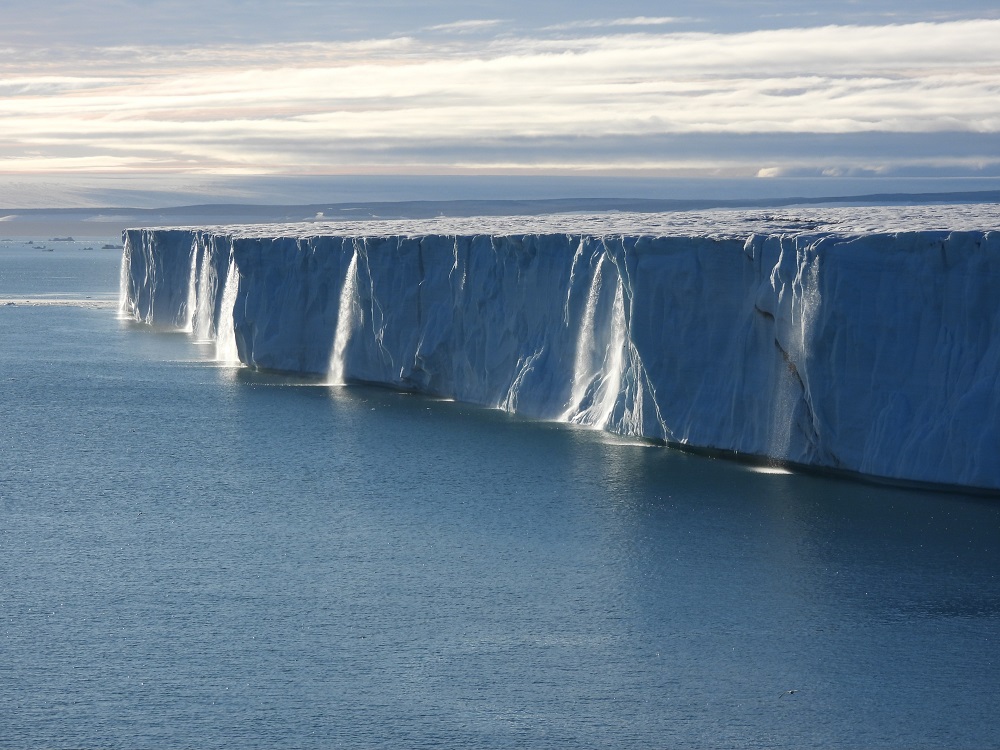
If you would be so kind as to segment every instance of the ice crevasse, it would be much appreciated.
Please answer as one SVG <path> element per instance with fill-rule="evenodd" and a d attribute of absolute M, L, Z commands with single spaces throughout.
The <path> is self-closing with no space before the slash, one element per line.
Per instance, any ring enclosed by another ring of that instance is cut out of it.
<path fill-rule="evenodd" d="M 127 229 L 122 267 L 121 313 L 150 325 L 180 328 L 216 344 L 217 357 L 254 368 L 315 375 L 333 382 L 369 382 L 695 448 L 729 452 L 892 479 L 1000 491 L 1000 232 L 977 231 L 747 233 L 743 236 L 539 233 L 517 234 L 359 234 L 224 229 Z"/>

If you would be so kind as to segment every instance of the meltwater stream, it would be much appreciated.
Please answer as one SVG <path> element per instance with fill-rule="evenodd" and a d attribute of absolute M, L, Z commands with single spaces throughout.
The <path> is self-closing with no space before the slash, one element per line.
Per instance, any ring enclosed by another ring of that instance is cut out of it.
<path fill-rule="evenodd" d="M 346 349 L 356 322 L 358 274 L 358 259 L 361 252 L 359 248 L 355 248 L 350 261 L 340 295 L 336 329 L 333 342 L 329 372 L 329 382 L 338 386 L 344 384 L 346 367 L 345 357 Z"/>
<path fill-rule="evenodd" d="M 0 243 L 0 564 L 1 748 L 347 747 L 602 748 L 980 748 L 1000 746 L 1000 506 L 995 500 L 902 490 L 812 476 L 763 472 L 734 462 L 696 457 L 571 425 L 531 422 L 494 410 L 384 391 L 257 374 L 226 364 L 187 334 L 150 329 L 116 316 L 117 254 L 66 247 L 51 253 Z"/>

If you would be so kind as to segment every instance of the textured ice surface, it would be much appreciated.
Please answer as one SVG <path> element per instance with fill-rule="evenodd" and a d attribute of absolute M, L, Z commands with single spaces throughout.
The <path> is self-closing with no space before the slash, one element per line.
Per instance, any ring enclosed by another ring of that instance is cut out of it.
<path fill-rule="evenodd" d="M 315 374 L 335 382 L 368 381 L 620 433 L 897 479 L 1000 489 L 1000 210 L 993 204 L 619 214 L 253 226 L 125 232 L 121 311 L 149 324 L 178 327 L 217 341 L 217 357 L 260 368 Z"/>

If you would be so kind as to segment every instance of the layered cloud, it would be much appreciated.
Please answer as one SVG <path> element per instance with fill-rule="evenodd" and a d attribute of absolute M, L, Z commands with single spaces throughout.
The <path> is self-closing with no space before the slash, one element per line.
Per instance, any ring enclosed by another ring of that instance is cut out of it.
<path fill-rule="evenodd" d="M 804 170 L 819 174 L 933 170 L 957 173 L 998 172 L 1000 166 L 1000 20 L 873 26 L 833 26 L 734 33 L 670 33 L 670 17 L 613 19 L 583 35 L 566 28 L 543 35 L 504 35 L 472 41 L 462 32 L 504 27 L 495 20 L 450 23 L 422 36 L 344 43 L 162 47 L 66 48 L 32 54 L 0 50 L 0 172 L 157 170 L 220 173 L 339 173 L 357 171 L 651 171 L 668 173 L 781 174 Z"/>

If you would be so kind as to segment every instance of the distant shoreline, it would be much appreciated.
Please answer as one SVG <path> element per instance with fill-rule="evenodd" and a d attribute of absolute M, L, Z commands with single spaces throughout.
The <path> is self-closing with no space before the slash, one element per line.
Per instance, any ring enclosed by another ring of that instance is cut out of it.
<path fill-rule="evenodd" d="M 612 212 L 652 213 L 722 209 L 750 209 L 866 205 L 916 205 L 1000 203 L 1000 190 L 906 193 L 894 192 L 822 197 L 789 196 L 784 198 L 696 198 L 684 199 L 596 197 L 576 198 L 429 200 L 335 202 L 300 204 L 208 203 L 153 208 L 108 207 L 88 208 L 0 208 L 0 234 L 6 237 L 60 237 L 107 238 L 117 236 L 124 227 L 153 227 L 280 223 L 380 219 L 422 219 L 445 217 L 501 216 Z"/>

